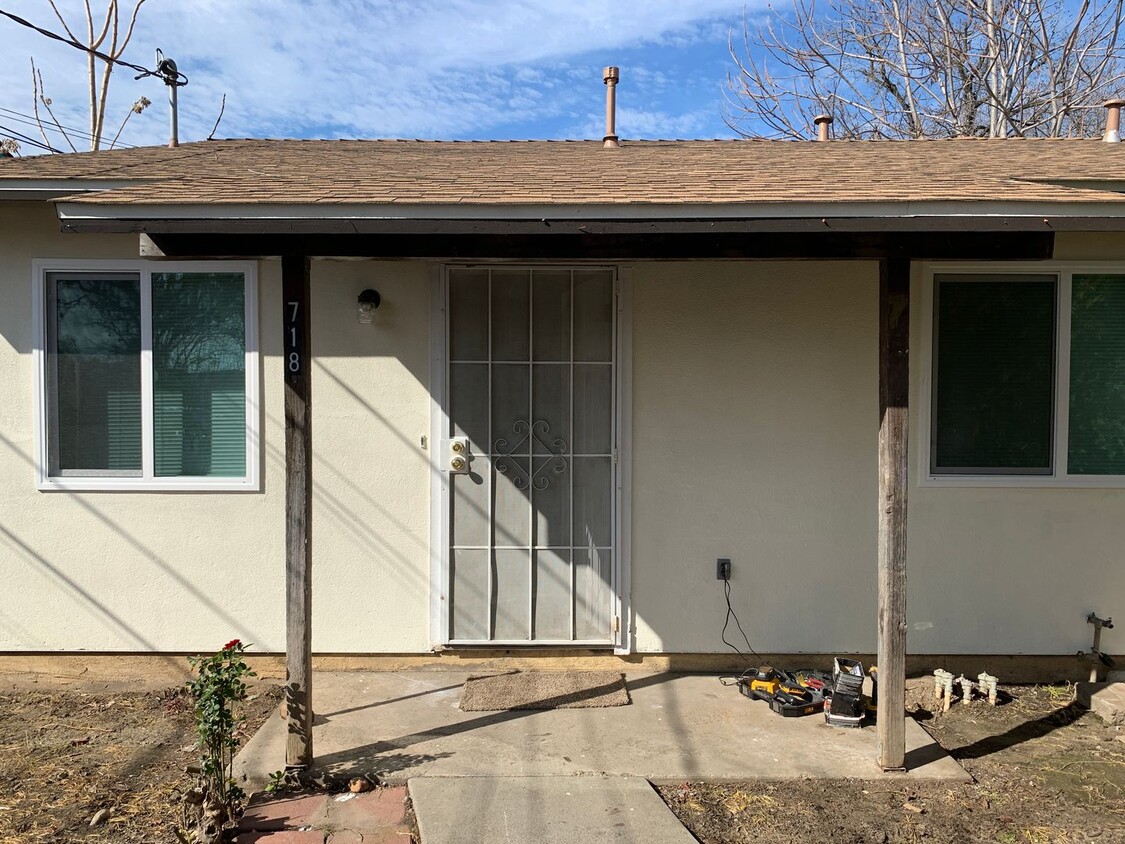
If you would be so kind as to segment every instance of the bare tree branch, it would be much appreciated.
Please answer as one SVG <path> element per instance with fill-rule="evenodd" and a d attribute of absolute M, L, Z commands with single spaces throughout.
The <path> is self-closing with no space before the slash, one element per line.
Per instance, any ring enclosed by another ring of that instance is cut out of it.
<path fill-rule="evenodd" d="M 1100 132 L 1100 115 L 1090 106 L 1119 93 L 1125 74 L 1119 38 L 1125 17 L 1124 0 L 821 0 L 790 0 L 788 5 L 754 21 L 744 17 L 741 45 L 727 39 L 734 66 L 728 77 L 724 120 L 741 134 L 799 138 L 811 135 L 813 115 L 826 110 L 834 115 L 834 135 L 847 138 L 985 137 L 1087 135 Z"/>
<path fill-rule="evenodd" d="M 207 140 L 212 140 L 217 130 L 225 112 L 226 93 L 223 93 L 219 112 L 211 131 L 207 137 Z"/>
<path fill-rule="evenodd" d="M 54 0 L 48 0 L 48 2 L 60 24 L 71 40 L 77 41 L 78 39 L 69 26 L 69 25 L 59 10 Z"/>
<path fill-rule="evenodd" d="M 68 133 L 62 126 L 55 116 L 51 107 L 53 101 L 46 96 L 41 72 L 37 69 L 32 58 L 31 64 L 33 83 L 33 114 L 38 127 L 47 147 L 53 150 L 54 146 L 49 140 L 38 109 L 40 102 L 44 106 L 58 132 L 62 135 L 73 152 L 78 152 Z"/>
<path fill-rule="evenodd" d="M 142 97 L 135 102 L 133 104 L 120 126 L 109 146 L 110 149 L 114 148 L 121 134 L 132 115 L 142 113 L 147 107 L 151 105 L 151 101 L 146 97 Z"/>
<path fill-rule="evenodd" d="M 73 28 L 59 9 L 55 0 L 46 0 L 69 38 L 75 41 L 83 41 L 90 50 L 99 50 L 114 60 L 121 58 L 132 38 L 139 12 L 146 0 L 135 0 L 128 18 L 128 25 L 122 30 L 121 8 L 119 0 L 107 0 L 104 19 L 95 28 L 95 11 L 90 0 L 84 0 L 83 11 L 85 18 L 85 39 L 76 38 Z M 90 150 L 97 150 L 101 147 L 105 126 L 111 77 L 114 69 L 114 63 L 97 57 L 91 52 L 87 52 L 86 59 Z M 144 97 L 136 101 L 126 114 L 111 145 L 115 145 L 131 116 L 142 112 L 145 107 L 137 108 L 138 103 L 149 101 Z M 38 103 L 42 95 L 42 83 L 41 74 L 37 80 L 33 71 L 34 92 Z M 62 132 L 68 143 L 75 148 L 67 134 Z M 104 66 L 99 69 L 98 61 Z"/>

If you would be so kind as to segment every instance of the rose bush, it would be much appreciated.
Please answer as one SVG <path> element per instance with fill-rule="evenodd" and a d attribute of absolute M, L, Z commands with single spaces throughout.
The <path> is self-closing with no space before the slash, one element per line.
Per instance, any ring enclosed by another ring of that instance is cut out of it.
<path fill-rule="evenodd" d="M 243 658 L 246 646 L 237 638 L 226 643 L 220 651 L 209 657 L 198 656 L 188 659 L 197 676 L 186 684 L 193 701 L 197 746 L 200 752 L 200 781 L 198 787 L 190 792 L 185 806 L 197 806 L 196 817 L 192 823 L 194 840 L 203 844 L 222 841 L 223 828 L 238 817 L 245 794 L 232 777 L 233 759 L 239 744 L 237 731 L 242 719 L 234 714 L 234 705 L 247 697 L 246 679 L 255 676 Z"/>

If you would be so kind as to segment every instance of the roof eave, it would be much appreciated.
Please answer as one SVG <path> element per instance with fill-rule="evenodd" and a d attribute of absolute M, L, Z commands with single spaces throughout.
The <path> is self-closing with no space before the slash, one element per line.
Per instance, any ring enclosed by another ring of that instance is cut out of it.
<path fill-rule="evenodd" d="M 0 178 L 0 201 L 52 201 L 64 198 L 77 196 L 83 193 L 92 193 L 130 187 L 141 184 L 142 180 L 84 180 L 77 182 L 73 180 L 47 179 L 20 179 Z"/>
<path fill-rule="evenodd" d="M 70 203 L 65 198 L 55 204 L 64 232 L 199 233 L 220 230 L 227 233 L 440 233 L 507 232 L 564 233 L 771 231 L 911 231 L 925 230 L 976 231 L 1125 230 L 1125 200 L 1069 203 L 952 201 L 904 202 L 787 202 L 732 204 L 469 205 L 465 204 L 387 205 L 339 205 L 202 204 L 188 205 L 96 204 L 87 201 Z"/>

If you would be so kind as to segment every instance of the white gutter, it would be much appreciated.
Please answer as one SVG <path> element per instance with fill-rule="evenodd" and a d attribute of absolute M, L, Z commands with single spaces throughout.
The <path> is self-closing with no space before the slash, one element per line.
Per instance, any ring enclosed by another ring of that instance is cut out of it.
<path fill-rule="evenodd" d="M 832 202 L 792 202 L 729 204 L 623 204 L 519 205 L 467 204 L 357 205 L 315 204 L 293 205 L 239 204 L 161 205 L 124 204 L 116 205 L 61 201 L 56 206 L 59 219 L 64 222 L 103 221 L 240 220 L 270 222 L 329 220 L 383 221 L 432 220 L 494 220 L 498 221 L 611 220 L 774 219 L 903 218 L 925 217 L 982 219 L 1020 217 L 1035 218 L 1098 217 L 1125 218 L 1125 196 L 1121 202 L 1076 202 L 1060 203 L 1020 201 Z"/>
<path fill-rule="evenodd" d="M 19 201 L 34 200 L 49 201 L 82 193 L 104 191 L 130 187 L 145 183 L 140 180 L 83 180 L 79 182 L 68 180 L 52 180 L 6 179 L 0 178 L 0 201 Z"/>

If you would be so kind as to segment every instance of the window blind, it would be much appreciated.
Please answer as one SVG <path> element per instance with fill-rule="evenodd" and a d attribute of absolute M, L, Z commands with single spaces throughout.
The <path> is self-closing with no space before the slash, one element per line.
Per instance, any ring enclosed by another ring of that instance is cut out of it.
<path fill-rule="evenodd" d="M 242 273 L 152 273 L 154 468 L 155 476 L 238 477 L 246 473 L 245 356 L 245 303 L 244 280 Z"/>

